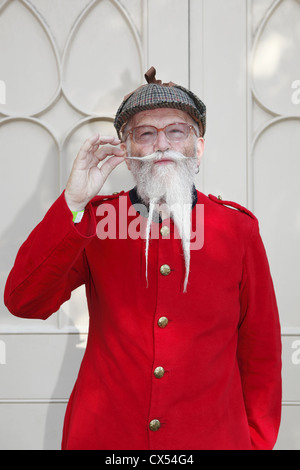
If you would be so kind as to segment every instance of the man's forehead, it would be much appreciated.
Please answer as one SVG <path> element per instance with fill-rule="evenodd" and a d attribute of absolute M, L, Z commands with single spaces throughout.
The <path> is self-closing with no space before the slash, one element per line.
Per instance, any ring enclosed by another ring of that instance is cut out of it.
<path fill-rule="evenodd" d="M 142 111 L 137 113 L 132 117 L 131 122 L 131 126 L 136 126 L 145 124 L 152 125 L 157 125 L 158 123 L 163 124 L 167 124 L 173 122 L 183 122 L 192 123 L 192 118 L 184 111 L 171 108 L 157 108 L 157 109 Z"/>

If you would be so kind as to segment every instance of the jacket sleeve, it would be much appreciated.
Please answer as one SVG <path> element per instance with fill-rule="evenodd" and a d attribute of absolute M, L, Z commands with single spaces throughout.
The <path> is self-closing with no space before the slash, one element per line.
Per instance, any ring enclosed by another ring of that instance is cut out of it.
<path fill-rule="evenodd" d="M 251 439 L 253 449 L 259 450 L 271 450 L 275 445 L 279 429 L 281 414 L 281 339 L 279 318 L 276 300 L 268 262 L 263 243 L 260 236 L 257 220 L 255 220 L 253 229 L 247 245 L 244 262 L 243 276 L 240 288 L 241 320 L 239 327 L 238 352 L 238 359 Z"/>
<path fill-rule="evenodd" d="M 58 310 L 62 303 L 69 299 L 73 290 L 86 282 L 89 275 L 88 267 L 85 256 L 85 248 L 94 237 L 96 232 L 94 215 L 91 206 L 87 206 L 84 216 L 80 224 L 74 224 L 72 220 L 72 214 L 65 201 L 63 192 L 46 214 L 44 218 L 32 232 L 20 249 L 6 283 L 4 295 L 4 303 L 12 314 L 20 317 L 45 319 Z"/>

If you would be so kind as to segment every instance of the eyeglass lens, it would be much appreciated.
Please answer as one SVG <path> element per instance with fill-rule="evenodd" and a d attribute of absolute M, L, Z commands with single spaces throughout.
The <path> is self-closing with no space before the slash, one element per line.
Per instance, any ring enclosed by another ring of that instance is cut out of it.
<path fill-rule="evenodd" d="M 189 134 L 191 126 L 185 123 L 175 123 L 169 125 L 162 129 L 158 129 L 152 126 L 140 126 L 133 129 L 132 130 L 133 139 L 136 143 L 145 145 L 149 144 L 153 144 L 156 140 L 158 135 L 158 131 L 163 131 L 169 141 L 174 142 L 178 142 L 186 140 Z"/>

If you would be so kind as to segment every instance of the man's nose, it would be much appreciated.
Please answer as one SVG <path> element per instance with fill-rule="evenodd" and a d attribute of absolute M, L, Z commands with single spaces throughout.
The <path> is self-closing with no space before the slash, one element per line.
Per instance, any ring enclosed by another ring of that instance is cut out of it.
<path fill-rule="evenodd" d="M 154 145 L 154 151 L 162 151 L 162 152 L 167 150 L 170 148 L 170 144 L 168 140 L 164 131 L 163 130 L 159 130 L 158 133 L 156 141 Z"/>

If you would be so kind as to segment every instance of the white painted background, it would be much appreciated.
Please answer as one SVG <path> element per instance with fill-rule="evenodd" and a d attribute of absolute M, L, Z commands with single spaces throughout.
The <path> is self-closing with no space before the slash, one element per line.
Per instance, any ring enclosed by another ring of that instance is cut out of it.
<path fill-rule="evenodd" d="M 204 193 L 222 194 L 223 199 L 234 200 L 254 211 L 259 220 L 273 275 L 281 317 L 283 346 L 283 416 L 277 449 L 300 449 L 300 248 L 300 191 L 299 184 L 300 162 L 300 0 L 9 0 L 0 2 L 0 190 L 1 200 L 0 235 L 0 284 L 2 298 L 4 285 L 18 248 L 63 189 L 74 158 L 82 142 L 95 131 L 114 132 L 112 122 L 116 110 L 125 94 L 144 82 L 143 74 L 153 64 L 157 69 L 157 77 L 165 82 L 173 81 L 190 88 L 203 99 L 208 108 L 207 119 L 206 152 L 197 185 Z M 73 386 L 84 350 L 88 325 L 87 313 L 83 290 L 77 289 L 69 302 L 45 322 L 18 319 L 10 315 L 1 300 L 0 314 L 0 449 L 60 449 L 61 432 L 65 407 Z M 121 165 L 107 181 L 103 193 L 129 189 L 133 182 L 125 166 Z"/>

